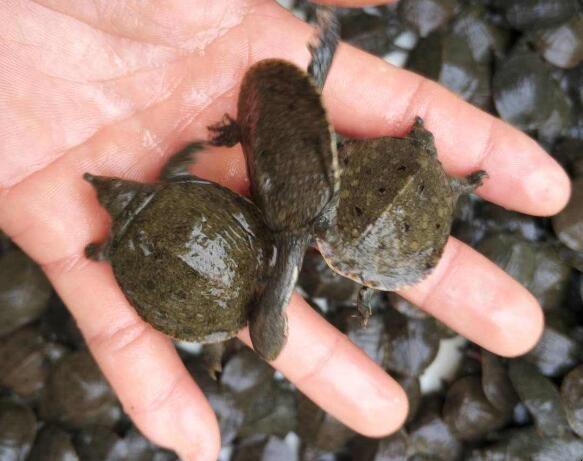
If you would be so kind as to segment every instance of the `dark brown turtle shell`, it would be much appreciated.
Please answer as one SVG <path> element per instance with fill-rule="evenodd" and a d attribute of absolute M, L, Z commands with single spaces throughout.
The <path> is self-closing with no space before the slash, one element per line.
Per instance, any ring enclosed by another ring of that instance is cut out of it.
<path fill-rule="evenodd" d="M 261 287 L 265 271 L 270 269 L 273 253 L 272 239 L 258 209 L 247 199 L 218 184 L 192 176 L 188 171 L 194 154 L 204 148 L 204 143 L 193 143 L 171 157 L 163 169 L 158 183 L 146 184 L 115 178 L 100 177 L 87 174 L 83 177 L 97 189 L 100 203 L 114 219 L 109 238 L 100 244 L 90 244 L 85 250 L 90 259 L 111 261 L 115 277 L 126 297 L 141 317 L 159 331 L 180 340 L 207 342 L 218 342 L 233 337 L 247 322 L 250 307 Z"/>

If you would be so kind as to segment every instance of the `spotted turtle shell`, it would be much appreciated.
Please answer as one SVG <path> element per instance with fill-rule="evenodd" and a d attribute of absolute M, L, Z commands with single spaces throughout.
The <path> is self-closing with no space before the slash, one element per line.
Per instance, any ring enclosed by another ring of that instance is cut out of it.
<path fill-rule="evenodd" d="M 411 135 L 406 138 L 383 137 L 378 139 L 348 141 L 339 151 L 342 184 L 337 211 L 337 222 L 318 239 L 318 244 L 323 256 L 333 270 L 365 286 L 390 291 L 415 283 L 429 274 L 436 265 L 442 253 L 450 232 L 453 212 L 458 196 L 450 186 L 449 179 L 436 157 L 433 145 L 429 147 Z"/>

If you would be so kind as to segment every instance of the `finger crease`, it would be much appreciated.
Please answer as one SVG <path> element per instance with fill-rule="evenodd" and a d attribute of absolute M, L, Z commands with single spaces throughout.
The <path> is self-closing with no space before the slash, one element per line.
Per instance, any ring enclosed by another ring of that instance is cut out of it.
<path fill-rule="evenodd" d="M 334 342 L 330 344 L 330 345 L 326 351 L 321 357 L 314 365 L 310 371 L 309 371 L 296 381 L 296 385 L 304 384 L 309 381 L 315 376 L 321 373 L 325 368 L 335 354 L 337 349 L 340 342 L 345 337 L 342 335 L 335 335 Z"/>
<path fill-rule="evenodd" d="M 486 163 L 491 155 L 495 151 L 496 141 L 496 134 L 497 120 L 492 117 L 490 121 L 489 125 L 486 131 L 486 135 L 483 148 L 479 152 L 478 156 L 474 164 L 473 169 L 475 170 L 483 168 Z"/>
<path fill-rule="evenodd" d="M 88 264 L 92 261 L 86 258 L 83 252 L 76 251 L 74 254 L 51 261 L 39 264 L 46 274 L 52 277 L 58 277 L 65 274 L 83 269 Z"/>
<path fill-rule="evenodd" d="M 110 331 L 103 331 L 87 338 L 87 343 L 92 350 L 96 351 L 100 349 L 106 348 L 106 354 L 111 355 L 120 354 L 128 350 L 145 338 L 150 328 L 146 323 L 140 320 L 133 320 L 123 325 L 115 328 Z"/>
<path fill-rule="evenodd" d="M 404 116 L 404 120 L 408 121 L 413 119 L 416 116 L 426 118 L 427 110 L 425 104 L 422 106 L 420 103 L 421 100 L 426 100 L 429 98 L 421 98 L 426 88 L 427 81 L 421 77 L 417 77 L 417 81 L 412 91 L 408 97 L 408 101 L 407 106 L 405 111 L 403 111 Z"/>
<path fill-rule="evenodd" d="M 189 375 L 185 373 L 181 373 L 173 378 L 169 385 L 163 387 L 165 388 L 159 392 L 156 397 L 152 398 L 148 403 L 139 406 L 131 406 L 133 407 L 127 410 L 133 415 L 140 415 L 150 413 L 156 413 L 165 407 L 175 394 L 175 392 L 181 384 L 186 378 L 190 379 Z"/>

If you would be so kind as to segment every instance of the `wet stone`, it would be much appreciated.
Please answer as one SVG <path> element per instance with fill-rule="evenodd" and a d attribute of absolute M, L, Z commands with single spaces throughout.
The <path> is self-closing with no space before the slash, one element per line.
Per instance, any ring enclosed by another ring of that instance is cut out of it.
<path fill-rule="evenodd" d="M 112 428 L 121 417 L 121 411 L 114 394 L 91 355 L 86 351 L 79 351 L 67 355 L 54 366 L 50 374 L 39 403 L 39 409 L 40 415 L 44 420 L 62 424 L 67 427 L 78 428 L 97 424 Z"/>
<path fill-rule="evenodd" d="M 490 259 L 530 291 L 531 291 L 546 311 L 557 308 L 564 299 L 571 273 L 569 265 L 564 262 L 554 247 L 542 242 L 527 242 L 516 236 L 500 234 L 487 238 L 478 245 L 478 250 Z"/>
<path fill-rule="evenodd" d="M 407 68 L 441 84 L 445 86 L 467 101 L 485 109 L 491 107 L 491 88 L 490 84 L 491 74 L 489 65 L 475 61 L 472 51 L 469 46 L 469 42 L 452 33 L 435 32 L 425 39 L 421 40 L 408 57 Z"/>
<path fill-rule="evenodd" d="M 472 53 L 474 60 L 479 63 L 490 63 L 493 59 L 495 55 L 501 55 L 505 52 L 510 40 L 510 35 L 509 31 L 497 26 L 490 18 L 485 8 L 477 4 L 466 6 L 465 5 L 460 14 L 457 14 L 451 25 L 451 30 L 459 39 L 467 42 Z"/>
<path fill-rule="evenodd" d="M 462 445 L 452 431 L 450 427 L 441 416 L 438 410 L 441 402 L 431 397 L 425 397 L 422 401 L 420 412 L 408 426 L 409 437 L 409 452 L 422 455 L 434 456 L 436 460 L 445 461 L 454 461 L 460 457 L 462 449 Z"/>
<path fill-rule="evenodd" d="M 498 2 L 504 11 L 506 18 L 512 27 L 520 30 L 533 29 L 555 25 L 569 19 L 576 13 L 579 8 L 576 0 L 510 0 Z"/>
<path fill-rule="evenodd" d="M 341 31 L 341 39 L 346 42 L 356 47 L 364 50 L 377 56 L 383 56 L 394 48 L 393 44 L 395 37 L 405 28 L 395 14 L 387 13 L 386 10 L 379 12 L 375 10 L 375 14 L 369 14 L 366 12 L 350 9 L 350 13 L 345 14 L 340 17 Z"/>
<path fill-rule="evenodd" d="M 570 372 L 563 380 L 561 387 L 561 397 L 562 405 L 565 410 L 567 419 L 571 428 L 579 437 L 583 438 L 583 365 L 579 365 Z"/>
<path fill-rule="evenodd" d="M 294 455 L 288 444 L 282 439 L 275 437 L 266 437 L 259 435 L 254 435 L 242 439 L 233 455 L 232 461 L 294 461 Z"/>
<path fill-rule="evenodd" d="M 542 337 L 534 348 L 525 357 L 528 361 L 534 364 L 543 375 L 550 377 L 555 377 L 560 376 L 573 367 L 583 359 L 583 347 L 580 342 L 573 338 L 565 326 L 555 322 L 547 315 L 547 324 L 544 329 Z"/>
<path fill-rule="evenodd" d="M 443 409 L 444 420 L 459 439 L 464 440 L 475 440 L 503 426 L 510 418 L 509 410 L 499 411 L 490 403 L 484 394 L 480 377 L 476 376 L 467 376 L 456 381 L 448 390 Z"/>
<path fill-rule="evenodd" d="M 345 330 L 348 337 L 356 346 L 362 350 L 378 365 L 382 367 L 386 365 L 388 350 L 387 343 L 388 339 L 385 326 L 385 322 L 381 314 L 373 315 L 369 318 L 365 327 L 363 327 L 361 319 L 353 313 L 350 312 L 345 314 L 346 325 Z"/>
<path fill-rule="evenodd" d="M 50 284 L 39 267 L 27 256 L 18 250 L 12 250 L 0 256 L 0 307 L 0 336 L 7 334 L 40 317 L 46 308 L 52 291 Z"/>
<path fill-rule="evenodd" d="M 449 21 L 453 16 L 458 4 L 458 0 L 401 0 L 398 5 L 398 10 L 402 19 L 413 27 L 416 32 L 422 37 L 426 37 L 433 31 L 444 28 Z"/>
<path fill-rule="evenodd" d="M 573 180 L 572 187 L 572 195 L 569 202 L 564 210 L 555 216 L 552 220 L 555 232 L 558 237 L 566 246 L 575 251 L 583 251 L 583 176 Z"/>
<path fill-rule="evenodd" d="M 106 428 L 97 426 L 93 426 L 81 430 L 75 437 L 74 441 L 77 452 L 83 461 L 124 461 L 128 459 L 128 448 L 124 440 L 114 432 Z"/>
<path fill-rule="evenodd" d="M 73 443 L 71 434 L 64 430 L 56 426 L 50 425 L 46 425 L 41 429 L 36 438 L 33 447 L 29 456 L 28 461 L 79 461 L 80 459 L 76 451 Z"/>
<path fill-rule="evenodd" d="M 507 431 L 503 439 L 487 448 L 472 451 L 465 460 L 470 461 L 518 461 L 529 460 L 552 461 L 578 459 L 583 451 L 583 441 L 572 436 L 558 437 L 547 437 L 541 436 L 534 428 L 529 428 Z"/>
<path fill-rule="evenodd" d="M 29 453 L 35 437 L 37 428 L 37 421 L 34 412 L 27 406 L 4 400 L 0 400 L 0 458 L 4 461 L 25 461 Z"/>
<path fill-rule="evenodd" d="M 305 396 L 298 394 L 298 434 L 307 446 L 326 451 L 338 451 L 355 435 L 353 431 L 340 422 L 335 418 L 322 410 Z"/>
<path fill-rule="evenodd" d="M 408 376 L 419 376 L 434 359 L 437 354 L 439 347 L 440 336 L 435 323 L 432 319 L 413 319 L 405 317 L 394 310 L 389 310 L 385 316 L 385 322 L 388 340 L 386 367 L 390 370 Z"/>
<path fill-rule="evenodd" d="M 492 405 L 501 412 L 509 412 L 518 402 L 518 398 L 508 375 L 507 369 L 501 358 L 483 349 L 481 352 L 482 376 L 482 386 L 485 396 Z"/>
<path fill-rule="evenodd" d="M 374 457 L 370 461 L 398 461 L 406 458 L 408 449 L 408 438 L 406 432 L 403 430 L 400 431 L 389 437 L 384 438 L 379 441 Z"/>
<path fill-rule="evenodd" d="M 404 390 L 407 396 L 409 408 L 409 412 L 407 418 L 407 422 L 412 421 L 416 416 L 422 401 L 422 397 L 420 381 L 418 377 L 395 375 L 393 372 L 393 376 Z"/>
<path fill-rule="evenodd" d="M 34 398 L 43 388 L 53 364 L 68 352 L 64 346 L 45 342 L 38 329 L 31 326 L 26 326 L 9 335 L 0 338 L 0 385 L 6 386 L 22 397 L 27 398 Z"/>
<path fill-rule="evenodd" d="M 249 400 L 244 407 L 245 411 L 243 422 L 239 432 L 239 434 L 244 436 L 256 433 L 283 437 L 288 433 L 297 429 L 297 413 L 296 396 L 285 384 L 278 382 L 271 382 L 269 383 L 264 383 Z"/>
<path fill-rule="evenodd" d="M 538 55 L 525 51 L 519 51 L 506 58 L 496 66 L 496 70 L 492 82 L 493 95 L 496 109 L 502 119 L 523 130 L 530 131 L 542 128 L 552 115 L 553 111 L 563 102 L 559 87 L 550 74 L 550 66 L 542 61 Z"/>
<path fill-rule="evenodd" d="M 547 61 L 556 66 L 563 68 L 572 68 L 583 62 L 583 18 L 579 15 L 575 15 L 566 22 L 559 25 L 544 29 L 540 29 L 533 31 L 531 40 L 538 51 L 543 57 Z"/>
<path fill-rule="evenodd" d="M 539 373 L 535 366 L 521 359 L 512 360 L 509 366 L 509 375 L 515 389 L 523 403 L 525 404 L 535 420 L 535 424 L 540 433 L 549 437 L 560 437 L 566 435 L 570 431 L 560 397 L 559 391 L 550 380 Z"/>

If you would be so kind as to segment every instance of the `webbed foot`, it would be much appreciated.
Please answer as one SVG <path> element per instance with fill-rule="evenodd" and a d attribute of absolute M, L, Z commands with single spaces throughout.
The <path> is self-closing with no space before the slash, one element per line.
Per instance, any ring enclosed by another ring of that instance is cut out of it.
<path fill-rule="evenodd" d="M 483 170 L 479 170 L 473 173 L 472 173 L 464 178 L 450 178 L 450 184 L 452 189 L 460 195 L 467 194 L 472 192 L 481 185 L 484 179 L 488 177 L 487 172 Z"/>
<path fill-rule="evenodd" d="M 362 327 L 366 327 L 369 319 L 372 314 L 371 301 L 372 296 L 375 290 L 369 287 L 361 286 L 358 293 L 356 306 L 357 312 L 358 317 L 360 317 Z"/>
<path fill-rule="evenodd" d="M 189 171 L 189 166 L 195 163 L 195 158 L 197 153 L 203 150 L 206 144 L 204 141 L 196 141 L 191 143 L 170 157 L 167 161 L 160 173 L 159 179 L 165 181 L 174 181 L 192 177 L 192 175 Z"/>
<path fill-rule="evenodd" d="M 108 240 L 102 243 L 98 243 L 94 242 L 89 244 L 85 247 L 85 256 L 89 259 L 95 261 L 103 261 L 109 259 L 110 241 Z"/>
<path fill-rule="evenodd" d="M 339 40 L 339 23 L 335 13 L 331 8 L 319 7 L 316 13 L 317 25 L 317 31 L 316 35 L 310 42 L 308 46 L 311 56 L 311 60 L 308 66 L 308 72 L 315 81 L 319 89 L 322 90 L 332 63 Z"/>
<path fill-rule="evenodd" d="M 210 135 L 210 144 L 217 146 L 224 146 L 231 147 L 240 142 L 240 130 L 236 120 L 231 117 L 227 114 L 225 114 L 220 122 L 207 127 Z"/>
<path fill-rule="evenodd" d="M 418 143 L 423 147 L 426 152 L 435 157 L 437 157 L 437 153 L 434 142 L 434 138 L 433 134 L 424 127 L 424 121 L 420 116 L 416 116 L 415 121 L 408 135 L 408 137 L 412 139 Z"/>

